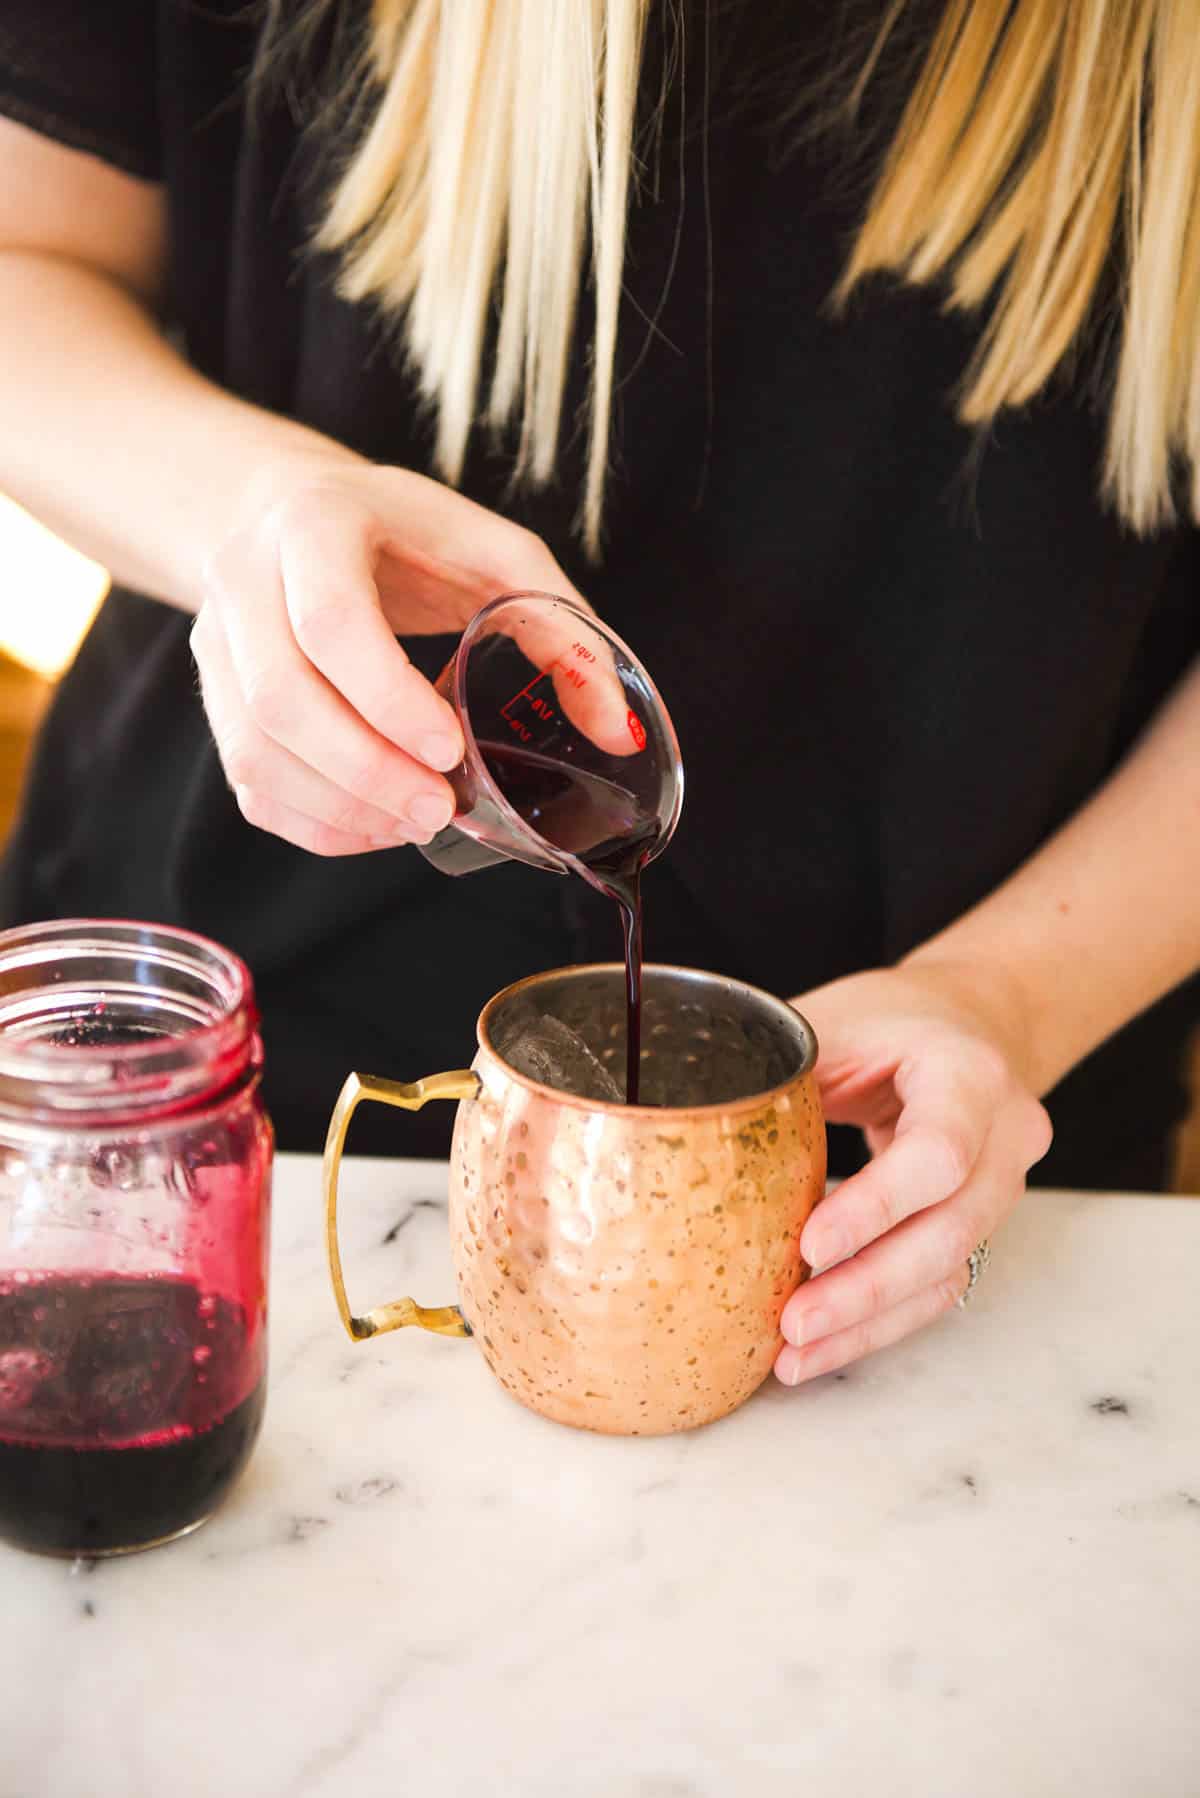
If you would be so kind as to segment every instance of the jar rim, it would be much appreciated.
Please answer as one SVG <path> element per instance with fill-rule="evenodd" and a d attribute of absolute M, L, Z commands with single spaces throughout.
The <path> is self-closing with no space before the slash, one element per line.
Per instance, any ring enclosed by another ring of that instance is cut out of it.
<path fill-rule="evenodd" d="M 193 1104 L 229 1084 L 257 1054 L 257 1014 L 250 971 L 240 956 L 198 933 L 172 926 L 122 919 L 75 918 L 51 920 L 0 932 L 0 1109 L 41 1112 L 122 1110 L 143 1115 L 146 1110 Z M 86 974 L 88 963 L 129 969 L 129 980 L 111 982 L 132 1010 L 139 992 L 153 993 L 170 1028 L 150 1029 L 133 1041 L 102 1032 L 95 1042 L 38 1037 L 33 1032 L 69 1015 L 73 995 L 77 1013 L 87 1000 L 103 1012 L 104 977 Z"/>

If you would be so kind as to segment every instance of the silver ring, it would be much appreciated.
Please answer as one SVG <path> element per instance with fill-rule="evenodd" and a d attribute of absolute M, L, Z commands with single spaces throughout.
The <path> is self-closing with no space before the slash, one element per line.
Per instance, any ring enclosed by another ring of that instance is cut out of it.
<path fill-rule="evenodd" d="M 981 1274 L 989 1264 L 991 1256 L 989 1240 L 984 1237 L 967 1258 L 968 1280 L 966 1288 L 956 1302 L 957 1307 L 961 1309 L 965 1307 Z"/>

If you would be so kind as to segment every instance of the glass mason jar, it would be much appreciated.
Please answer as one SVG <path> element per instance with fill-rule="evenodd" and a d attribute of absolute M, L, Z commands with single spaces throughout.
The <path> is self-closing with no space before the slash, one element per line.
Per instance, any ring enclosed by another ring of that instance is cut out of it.
<path fill-rule="evenodd" d="M 259 1093 L 261 1045 L 250 974 L 238 957 L 192 933 L 133 923 L 80 920 L 0 932 L 0 1539 L 43 1552 L 92 1556 L 145 1547 L 185 1534 L 212 1514 L 247 1461 L 260 1427 L 265 1395 L 268 1219 L 273 1136 Z"/>

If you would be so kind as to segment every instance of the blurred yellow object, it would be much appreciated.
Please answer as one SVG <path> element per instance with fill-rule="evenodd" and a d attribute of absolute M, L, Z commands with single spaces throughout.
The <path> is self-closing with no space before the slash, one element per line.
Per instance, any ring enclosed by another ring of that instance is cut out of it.
<path fill-rule="evenodd" d="M 110 585 L 108 572 L 66 545 L 13 502 L 0 496 L 0 650 L 47 679 L 55 679 L 70 664 Z"/>

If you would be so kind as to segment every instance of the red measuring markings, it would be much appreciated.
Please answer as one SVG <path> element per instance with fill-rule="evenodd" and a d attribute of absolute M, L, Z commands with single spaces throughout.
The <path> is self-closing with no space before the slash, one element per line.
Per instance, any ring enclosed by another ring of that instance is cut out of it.
<path fill-rule="evenodd" d="M 532 731 L 518 718 L 512 716 L 512 708 L 525 698 L 530 698 L 530 709 L 541 720 L 548 722 L 554 718 L 555 712 L 549 701 L 540 696 L 530 697 L 534 689 L 546 676 L 549 671 L 543 671 L 535 676 L 527 686 L 506 703 L 500 714 L 507 722 L 512 732 L 524 743 L 532 741 Z"/>
<path fill-rule="evenodd" d="M 556 715 L 553 705 L 541 696 L 530 697 L 539 683 L 556 671 L 575 688 L 581 690 L 588 685 L 588 676 L 583 670 L 560 658 L 549 669 L 540 672 L 502 707 L 500 714 L 520 741 L 528 743 L 532 740 L 532 732 L 520 719 L 512 715 L 512 710 L 522 700 L 528 698 L 532 712 L 543 722 L 550 722 Z M 571 646 L 574 655 L 582 661 L 594 664 L 597 655 L 583 644 L 575 640 Z M 630 728 L 636 743 L 640 722 L 630 713 Z M 644 747 L 644 732 L 638 747 Z"/>
<path fill-rule="evenodd" d="M 588 683 L 586 672 L 561 659 L 555 665 L 569 683 L 578 689 L 584 688 Z M 595 654 L 577 641 L 572 643 L 572 650 L 577 657 L 592 664 L 597 660 Z"/>

